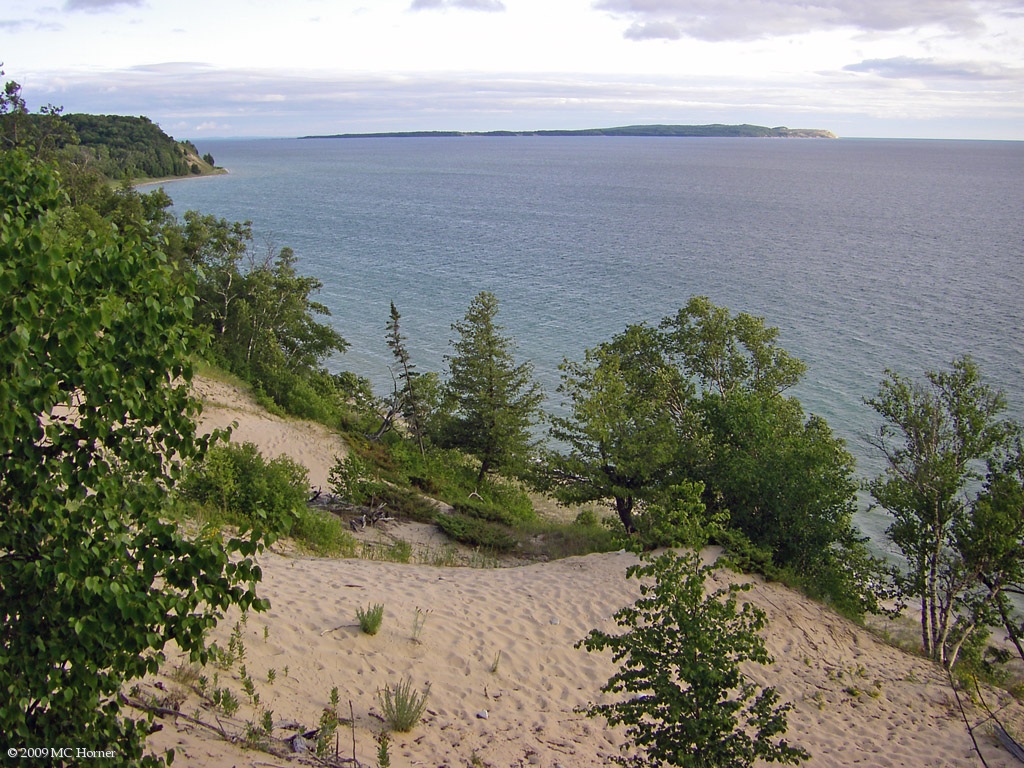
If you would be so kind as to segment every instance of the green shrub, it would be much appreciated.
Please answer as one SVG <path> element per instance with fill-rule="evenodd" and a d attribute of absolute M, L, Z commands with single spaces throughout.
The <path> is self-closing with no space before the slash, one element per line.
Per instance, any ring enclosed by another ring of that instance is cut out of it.
<path fill-rule="evenodd" d="M 664 500 L 646 505 L 634 518 L 642 549 L 649 550 L 665 547 L 680 547 L 699 550 L 706 546 L 711 535 L 725 524 L 728 516 L 721 512 L 710 520 L 701 496 L 704 488 L 703 484 L 685 482 L 669 489 Z"/>
<path fill-rule="evenodd" d="M 731 528 L 722 528 L 714 532 L 713 541 L 724 547 L 725 553 L 722 563 L 735 570 L 745 573 L 759 573 L 770 580 L 777 580 L 780 574 L 780 570 L 774 563 L 771 551 L 764 547 L 759 547 L 752 543 L 750 539 L 739 530 Z"/>
<path fill-rule="evenodd" d="M 412 680 L 407 678 L 397 684 L 394 689 L 386 685 L 383 691 L 378 691 L 378 696 L 385 722 L 391 730 L 399 732 L 408 732 L 418 723 L 424 712 L 430 689 L 429 683 L 422 692 L 412 691 Z"/>
<path fill-rule="evenodd" d="M 515 518 L 511 512 L 495 503 L 473 498 L 453 503 L 453 509 L 458 513 L 464 516 L 476 519 L 500 523 L 511 527 L 515 522 Z"/>
<path fill-rule="evenodd" d="M 356 542 L 348 532 L 341 520 L 332 514 L 315 509 L 303 508 L 299 513 L 291 532 L 291 536 L 302 545 L 318 556 L 340 556 L 349 557 L 354 556 L 356 549 Z"/>
<path fill-rule="evenodd" d="M 230 443 L 211 448 L 203 462 L 189 469 L 182 485 L 182 493 L 186 499 L 217 508 L 228 520 L 256 526 L 271 532 L 283 534 L 289 533 L 306 504 L 308 489 L 308 477 L 306 469 L 288 457 L 279 457 L 266 462 L 253 443 L 234 444 Z"/>
<path fill-rule="evenodd" d="M 368 635 L 376 635 L 380 628 L 382 623 L 384 608 L 383 604 L 375 604 L 365 609 L 361 608 L 357 608 L 356 613 L 361 630 Z"/>
<path fill-rule="evenodd" d="M 449 537 L 458 542 L 472 546 L 481 547 L 498 552 L 507 552 L 516 548 L 518 542 L 516 538 L 507 527 L 501 524 L 469 517 L 456 513 L 450 514 L 439 514 L 436 518 L 436 523 Z"/>
<path fill-rule="evenodd" d="M 614 696 L 614 701 L 585 708 L 587 715 L 604 717 L 611 726 L 626 725 L 626 734 L 639 753 L 623 762 L 633 767 L 671 765 L 693 768 L 747 768 L 759 761 L 795 764 L 810 757 L 806 751 L 784 740 L 790 704 L 780 702 L 776 689 L 755 684 L 744 671 L 744 665 L 773 663 L 760 634 L 766 625 L 765 613 L 749 603 L 739 604 L 738 594 L 749 587 L 733 584 L 707 594 L 703 585 L 714 568 L 702 565 L 698 553 L 668 553 L 627 569 L 628 577 L 640 580 L 640 599 L 613 615 L 618 626 L 626 630 L 622 635 L 611 635 L 595 629 L 577 645 L 591 652 L 609 650 L 621 667 L 600 690 Z"/>
<path fill-rule="evenodd" d="M 332 492 L 349 503 L 359 506 L 372 506 L 380 502 L 378 497 L 385 486 L 372 470 L 358 455 L 352 453 L 344 457 L 337 457 L 329 473 L 329 481 Z"/>
<path fill-rule="evenodd" d="M 438 514 L 438 510 L 435 502 L 413 491 L 399 487 L 386 485 L 381 488 L 378 498 L 380 503 L 384 504 L 392 515 L 409 520 L 427 523 L 434 522 Z"/>

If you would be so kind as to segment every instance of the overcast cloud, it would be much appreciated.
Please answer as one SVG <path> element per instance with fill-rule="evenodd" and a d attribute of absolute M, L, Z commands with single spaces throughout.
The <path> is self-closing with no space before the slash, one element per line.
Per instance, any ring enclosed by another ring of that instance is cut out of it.
<path fill-rule="evenodd" d="M 0 7 L 0 52 L 7 78 L 19 81 L 30 106 L 63 105 L 67 111 L 147 115 L 179 138 L 246 135 L 285 136 L 347 132 L 577 128 L 644 123 L 734 122 L 829 129 L 842 136 L 903 136 L 1024 139 L 1024 8 L 1019 0 L 703 0 L 371 0 L 174 0 L 32 0 Z"/>
<path fill-rule="evenodd" d="M 506 10 L 504 3 L 499 0 L 414 0 L 410 8 L 412 10 L 436 10 L 459 9 L 493 12 L 498 12 Z"/>
<path fill-rule="evenodd" d="M 975 0 L 823 0 L 812 3 L 789 0 L 597 0 L 595 7 L 633 21 L 624 34 L 632 39 L 659 38 L 676 39 L 683 35 L 708 41 L 745 40 L 843 28 L 887 32 L 925 27 L 936 27 L 962 34 L 974 34 L 985 28 L 980 15 L 983 8 L 1000 14 L 1020 13 L 1020 6 L 1012 3 L 982 3 Z"/>
<path fill-rule="evenodd" d="M 90 11 L 102 11 L 112 9 L 121 6 L 129 6 L 138 7 L 142 5 L 142 0 L 66 0 L 64 8 L 71 11 L 81 10 Z"/>

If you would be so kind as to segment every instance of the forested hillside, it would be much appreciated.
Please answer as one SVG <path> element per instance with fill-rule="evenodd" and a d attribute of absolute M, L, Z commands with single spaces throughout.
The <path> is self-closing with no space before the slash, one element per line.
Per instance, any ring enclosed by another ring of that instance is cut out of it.
<path fill-rule="evenodd" d="M 35 156 L 58 160 L 69 171 L 68 179 L 82 180 L 93 177 L 116 181 L 201 175 L 217 172 L 211 154 L 201 156 L 190 141 L 176 141 L 148 118 L 116 115 L 63 114 L 59 107 L 47 106 L 32 114 L 27 108 L 18 82 L 7 82 L 0 101 L 0 146 L 5 149 L 30 146 Z"/>
<path fill-rule="evenodd" d="M 203 159 L 190 141 L 176 141 L 148 118 L 113 115 L 70 114 L 62 117 L 77 135 L 79 152 L 86 154 L 98 164 L 98 171 L 110 178 L 121 178 L 126 175 L 135 178 L 152 178 L 195 175 L 213 172 L 213 158 L 208 155 Z"/>

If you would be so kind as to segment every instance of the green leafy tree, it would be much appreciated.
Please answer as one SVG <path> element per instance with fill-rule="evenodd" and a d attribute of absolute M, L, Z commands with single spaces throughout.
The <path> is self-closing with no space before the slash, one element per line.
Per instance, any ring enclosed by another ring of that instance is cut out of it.
<path fill-rule="evenodd" d="M 560 502 L 572 504 L 611 499 L 626 532 L 635 533 L 634 506 L 638 500 L 651 500 L 672 484 L 684 435 L 680 428 L 694 392 L 692 386 L 665 357 L 658 333 L 645 325 L 633 325 L 608 342 L 586 351 L 583 362 L 563 361 L 560 392 L 567 400 L 568 416 L 551 418 L 550 436 L 568 449 L 549 454 L 546 462 L 549 485 Z"/>
<path fill-rule="evenodd" d="M 260 544 L 257 538 L 189 540 L 159 517 L 168 492 L 180 474 L 180 462 L 203 455 L 208 441 L 195 435 L 196 405 L 189 395 L 190 355 L 202 343 L 192 327 L 193 287 L 173 272 L 148 231 L 102 226 L 83 234 L 65 232 L 58 227 L 65 200 L 53 169 L 10 150 L 0 153 L 0 398 L 0 646 L 0 728 L 9 743 L 36 748 L 67 744 L 94 750 L 118 749 L 118 759 L 96 764 L 158 763 L 142 757 L 147 726 L 123 715 L 118 696 L 125 681 L 156 671 L 168 641 L 197 660 L 205 657 L 204 637 L 226 607 L 264 608 L 254 591 L 261 573 L 251 558 Z"/>
<path fill-rule="evenodd" d="M 673 317 L 665 318 L 660 326 L 666 332 L 669 352 L 679 360 L 681 368 L 694 377 L 703 391 L 727 399 L 736 392 L 754 392 L 767 395 L 776 395 L 795 385 L 806 370 L 805 364 L 778 346 L 779 329 L 765 325 L 764 319 L 743 313 L 732 316 L 727 308 L 715 306 L 706 296 L 695 296 Z"/>
<path fill-rule="evenodd" d="M 451 325 L 459 337 L 451 341 L 452 354 L 446 357 L 449 370 L 447 389 L 451 418 L 445 426 L 444 439 L 448 446 L 463 449 L 480 460 L 478 484 L 493 470 L 518 468 L 532 449 L 531 429 L 538 419 L 542 395 L 532 376 L 532 366 L 528 363 L 515 363 L 513 341 L 496 322 L 499 300 L 490 292 L 481 292 L 471 302 L 463 321 Z"/>
<path fill-rule="evenodd" d="M 986 495 L 971 492 L 983 478 L 984 467 L 1006 447 L 1016 428 L 1000 416 L 1005 409 L 1005 397 L 984 383 L 976 365 L 968 356 L 954 360 L 949 371 L 927 371 L 924 381 L 913 381 L 889 370 L 876 397 L 867 401 L 884 420 L 872 442 L 885 456 L 888 469 L 869 485 L 875 500 L 894 517 L 887 534 L 906 559 L 906 568 L 897 581 L 904 594 L 919 599 L 922 644 L 926 655 L 950 667 L 955 663 L 959 650 L 975 629 L 989 621 L 990 596 L 976 590 L 987 558 L 998 558 L 997 547 L 1010 542 L 1001 536 L 986 541 L 987 535 L 995 532 L 1003 499 L 999 477 L 992 478 Z"/>
<path fill-rule="evenodd" d="M 858 539 L 853 528 L 857 483 L 854 477 L 855 462 L 840 439 L 835 437 L 825 420 L 815 416 L 807 417 L 796 399 L 743 392 L 724 399 L 714 394 L 705 397 L 700 407 L 713 451 L 702 460 L 696 475 L 712 491 L 704 496 L 713 510 L 728 513 L 731 526 L 743 532 L 755 544 L 769 549 L 777 566 L 787 566 L 804 575 L 819 577 L 836 565 L 840 549 L 856 546 Z"/>
<path fill-rule="evenodd" d="M 779 329 L 767 326 L 764 319 L 743 313 L 735 315 L 699 296 L 661 324 L 668 355 L 693 382 L 699 393 L 695 406 L 699 439 L 683 456 L 683 474 L 704 484 L 704 501 L 711 516 L 727 515 L 729 527 L 742 533 L 755 547 L 769 550 L 774 566 L 792 569 L 809 587 L 855 613 L 878 608 L 874 591 L 863 588 L 867 579 L 877 579 L 883 564 L 871 558 L 853 525 L 857 484 L 854 478 L 854 461 L 842 440 L 836 438 L 823 418 L 805 415 L 798 400 L 783 394 L 797 383 L 805 370 L 805 364 L 778 346 Z"/>
<path fill-rule="evenodd" d="M 688 768 L 745 768 L 759 761 L 796 764 L 810 756 L 805 751 L 784 741 L 790 704 L 780 704 L 776 689 L 757 686 L 740 668 L 744 663 L 772 664 L 760 634 L 766 624 L 765 613 L 747 602 L 740 606 L 737 595 L 746 587 L 734 584 L 705 595 L 704 583 L 714 568 L 702 565 L 698 554 L 669 552 L 629 568 L 627 576 L 640 580 L 641 598 L 613 616 L 624 634 L 612 635 L 594 629 L 579 645 L 592 652 L 610 650 L 620 668 L 601 689 L 618 697 L 615 702 L 588 706 L 587 715 L 604 717 L 611 726 L 624 725 L 637 754 L 621 761 L 631 766 L 684 766 Z"/>
<path fill-rule="evenodd" d="M 1024 448 L 1019 432 L 1008 449 L 991 462 L 985 485 L 975 502 L 972 516 L 960 522 L 954 533 L 957 550 L 963 554 L 966 568 L 973 572 L 984 589 L 983 603 L 991 607 L 998 616 L 1020 656 L 1024 660 L 1024 624 L 1016 613 L 1011 597 L 1024 595 Z"/>
<path fill-rule="evenodd" d="M 31 153 L 37 158 L 51 158 L 58 147 L 78 141 L 74 130 L 62 116 L 62 109 L 51 105 L 44 106 L 35 114 L 30 113 L 21 91 L 21 85 L 14 81 L 7 81 L 0 95 L 0 149 L 18 148 Z M 0 78 L 5 74 L 0 69 Z"/>
<path fill-rule="evenodd" d="M 252 235 L 250 222 L 236 223 L 187 211 L 178 238 L 172 230 L 166 240 L 173 243 L 182 270 L 198 276 L 196 323 L 210 328 L 213 338 L 212 353 L 216 362 L 255 385 L 276 404 L 299 416 L 337 422 L 345 397 L 336 380 L 322 368 L 323 361 L 333 353 L 345 351 L 349 344 L 333 327 L 318 320 L 318 316 L 330 316 L 329 308 L 312 298 L 323 286 L 318 279 L 301 275 L 296 268 L 297 257 L 290 247 L 258 257 L 251 246 Z"/>

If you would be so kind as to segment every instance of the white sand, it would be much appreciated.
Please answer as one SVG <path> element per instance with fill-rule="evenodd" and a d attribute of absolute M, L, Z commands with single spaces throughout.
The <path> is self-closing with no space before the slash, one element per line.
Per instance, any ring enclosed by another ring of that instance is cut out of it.
<path fill-rule="evenodd" d="M 409 734 L 392 734 L 392 766 L 469 766 L 476 756 L 485 766 L 595 766 L 609 763 L 624 741 L 622 734 L 576 712 L 576 708 L 600 698 L 599 686 L 614 672 L 609 658 L 573 648 L 593 627 L 613 631 L 612 613 L 637 597 L 636 584 L 623 576 L 635 557 L 621 552 L 511 568 L 484 570 L 300 557 L 269 553 L 259 557 L 265 576 L 259 592 L 273 603 L 268 614 L 251 614 L 242 628 L 246 652 L 244 663 L 264 706 L 273 711 L 276 738 L 290 737 L 289 723 L 315 727 L 333 686 L 339 689 L 342 716 L 354 711 L 356 755 L 362 765 L 376 765 L 376 735 L 383 729 L 376 692 L 409 676 L 416 687 L 431 686 L 425 719 Z M 833 766 L 980 766 L 944 674 L 935 665 L 879 642 L 873 635 L 784 587 L 755 580 L 747 598 L 768 612 L 767 644 L 777 663 L 747 670 L 756 681 L 776 686 L 783 699 L 793 702 L 787 738 L 813 754 L 805 765 L 826 768 Z M 219 404 L 240 422 L 236 435 L 317 468 L 330 465 L 339 446 L 308 425 L 263 417 L 243 402 Z M 180 747 L 175 766 L 282 766 L 299 759 L 243 749 L 181 720 L 162 719 L 164 729 L 150 737 L 151 748 Z M 238 666 L 218 672 L 220 685 L 231 688 L 244 703 L 233 719 L 216 714 L 193 693 L 181 710 L 241 734 L 245 720 L 258 716 L 242 691 Z M 355 609 L 382 602 L 386 612 L 380 633 L 372 637 L 359 632 Z M 989 767 L 1019 765 L 981 727 L 978 734 Z M 144 690 L 159 697 L 178 686 L 167 675 L 145 684 Z M 1024 728 L 1024 710 L 1013 702 L 999 717 L 1016 728 Z M 338 732 L 341 755 L 351 757 L 353 731 L 345 725 Z M 214 634 L 224 648 L 238 615 L 231 615 Z M 986 700 L 994 709 L 1009 703 L 1009 696 L 986 690 Z M 427 612 L 418 641 L 412 638 L 417 607 Z M 982 720 L 985 713 L 966 702 L 972 723 Z"/>
<path fill-rule="evenodd" d="M 325 489 L 329 487 L 328 476 L 337 456 L 347 455 L 347 449 L 342 439 L 319 423 L 278 417 L 265 411 L 247 394 L 235 386 L 211 379 L 197 378 L 192 388 L 203 403 L 203 411 L 200 420 L 200 431 L 205 434 L 217 429 L 225 429 L 233 425 L 231 441 L 240 443 L 249 442 L 256 444 L 265 458 L 272 459 L 283 455 L 288 456 L 307 468 L 311 487 Z"/>

